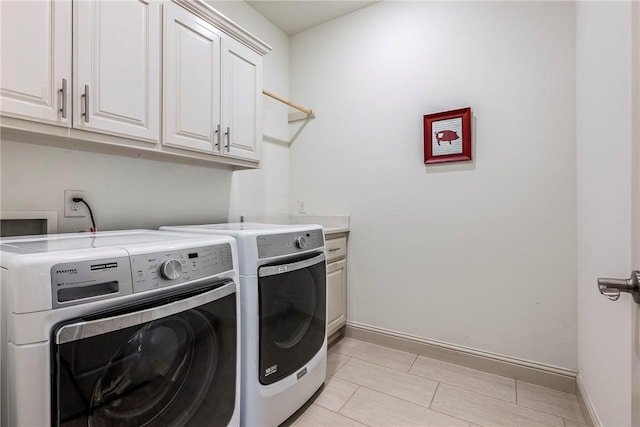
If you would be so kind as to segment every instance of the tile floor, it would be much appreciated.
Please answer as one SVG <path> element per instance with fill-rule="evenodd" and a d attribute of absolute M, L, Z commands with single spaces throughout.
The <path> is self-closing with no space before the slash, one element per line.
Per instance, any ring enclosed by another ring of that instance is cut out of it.
<path fill-rule="evenodd" d="M 584 427 L 585 423 L 576 396 L 510 378 L 500 376 L 349 338 L 343 338 L 328 349 L 327 380 L 323 388 L 285 424 L 295 427 L 320 426 L 496 426 L 539 426 Z"/>

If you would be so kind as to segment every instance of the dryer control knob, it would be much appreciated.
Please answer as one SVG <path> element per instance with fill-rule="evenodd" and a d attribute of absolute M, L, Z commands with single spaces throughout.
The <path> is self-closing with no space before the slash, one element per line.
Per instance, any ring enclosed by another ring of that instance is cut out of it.
<path fill-rule="evenodd" d="M 301 249 L 305 249 L 307 246 L 308 245 L 308 241 L 306 237 L 304 236 L 300 236 L 296 238 L 295 243 L 297 247 Z"/>
<path fill-rule="evenodd" d="M 182 274 L 183 269 L 180 261 L 176 259 L 171 259 L 164 262 L 161 266 L 160 270 L 161 274 L 165 279 L 172 280 L 178 279 Z"/>

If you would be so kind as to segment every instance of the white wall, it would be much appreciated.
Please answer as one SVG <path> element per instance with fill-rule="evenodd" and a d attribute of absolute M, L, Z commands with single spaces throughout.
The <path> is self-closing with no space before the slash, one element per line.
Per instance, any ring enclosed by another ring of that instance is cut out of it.
<path fill-rule="evenodd" d="M 265 96 L 263 100 L 264 112 L 264 138 L 262 149 L 261 169 L 255 170 L 234 172 L 232 180 L 231 203 L 229 209 L 229 221 L 239 221 L 241 215 L 266 215 L 287 213 L 289 200 L 289 137 L 288 110 L 285 105 Z M 223 14 L 248 30 L 274 49 L 263 58 L 264 69 L 263 88 L 287 98 L 289 93 L 289 37 L 243 1 L 207 1 L 215 8 Z"/>
<path fill-rule="evenodd" d="M 625 277 L 634 266 L 631 259 L 632 236 L 631 191 L 633 158 L 632 153 L 632 62 L 631 2 L 577 2 L 576 59 L 577 116 L 578 264 L 579 324 L 579 371 L 581 380 L 602 424 L 606 426 L 631 426 L 631 337 L 632 311 L 637 309 L 631 299 L 624 294 L 617 303 L 611 303 L 597 292 L 597 277 Z"/>
<path fill-rule="evenodd" d="M 287 212 L 289 196 L 288 175 L 288 147 L 277 142 L 288 139 L 287 109 L 280 104 L 264 99 L 264 136 L 261 170 L 231 172 L 223 168 L 196 166 L 69 150 L 14 142 L 3 137 L 0 143 L 1 157 L 0 209 L 5 210 L 58 210 L 60 232 L 70 232 L 89 228 L 89 219 L 68 219 L 63 216 L 63 193 L 65 189 L 86 190 L 100 230 L 130 228 L 154 228 L 166 224 L 235 221 L 244 213 L 262 214 Z M 244 2 L 213 2 L 215 7 L 273 47 L 273 51 L 264 57 L 264 87 L 284 95 L 288 95 L 289 38 Z"/>
<path fill-rule="evenodd" d="M 72 232 L 89 229 L 90 225 L 89 215 L 85 218 L 64 218 L 64 189 L 85 190 L 99 229 L 106 230 L 133 228 L 156 228 L 164 224 L 225 221 L 229 204 L 231 172 L 219 169 L 70 150 L 13 142 L 3 139 L 1 145 L 1 210 L 58 210 L 58 232 Z"/>
<path fill-rule="evenodd" d="M 303 199 L 310 214 L 351 214 L 348 298 L 348 320 L 570 369 L 577 369 L 576 278 L 575 40 L 575 5 L 569 2 L 382 2 L 291 37 L 291 97 L 317 110 L 317 117 L 304 128 L 291 148 L 291 211 L 295 213 L 295 202 Z M 422 115 L 471 105 L 474 116 L 474 162 L 424 167 Z"/>

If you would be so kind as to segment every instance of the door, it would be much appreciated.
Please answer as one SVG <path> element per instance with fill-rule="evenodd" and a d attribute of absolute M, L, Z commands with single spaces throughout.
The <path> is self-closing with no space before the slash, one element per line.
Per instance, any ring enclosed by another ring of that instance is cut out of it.
<path fill-rule="evenodd" d="M 74 127 L 149 141 L 156 143 L 159 139 L 160 101 L 160 41 L 161 37 L 160 2 L 139 0 L 97 1 L 74 1 L 75 14 L 74 31 L 74 52 L 76 59 L 74 74 Z"/>
<path fill-rule="evenodd" d="M 223 40 L 222 72 L 223 104 L 222 118 L 223 126 L 223 144 L 221 150 L 224 155 L 249 160 L 259 160 L 259 143 L 262 139 L 262 59 L 260 55 L 233 39 L 226 36 Z"/>
<path fill-rule="evenodd" d="M 2 115 L 69 127 L 71 120 L 71 50 L 72 42 L 71 27 L 72 9 L 70 0 L 45 0 L 41 1 L 0 1 L 0 38 L 2 57 L 0 64 L 0 111 Z"/>
<path fill-rule="evenodd" d="M 345 259 L 339 261 L 328 263 L 327 268 L 327 334 L 330 335 L 336 331 L 346 323 L 346 282 L 347 278 L 346 263 Z"/>
<path fill-rule="evenodd" d="M 187 149 L 212 153 L 219 151 L 221 106 L 220 91 L 220 32 L 206 22 L 173 3 L 165 3 L 164 8 L 164 135 L 163 144 Z"/>
<path fill-rule="evenodd" d="M 314 357 L 323 346 L 326 336 L 326 269 L 325 254 L 308 257 L 283 264 L 263 265 L 258 270 L 259 316 L 259 380 L 261 384 L 268 385 L 299 371 Z M 300 377 L 307 372 L 299 373 Z"/>
<path fill-rule="evenodd" d="M 83 318 L 58 326 L 54 331 L 53 356 L 53 426 L 148 426 L 173 425 L 198 427 L 203 425 L 214 426 L 226 426 L 233 417 L 237 406 L 237 318 L 236 284 L 226 283 L 178 297 L 167 298 L 134 308 L 122 309 L 94 318 Z"/>
<path fill-rule="evenodd" d="M 576 90 L 577 182 L 578 348 L 578 385 L 588 411 L 597 425 L 640 426 L 640 343 L 639 306 L 629 294 L 623 293 L 615 303 L 598 294 L 597 278 L 608 277 L 628 279 L 632 270 L 640 270 L 640 142 L 640 44 L 638 2 L 576 2 Z"/>
<path fill-rule="evenodd" d="M 632 46 L 633 50 L 632 81 L 633 88 L 632 103 L 632 158 L 635 157 L 633 171 L 633 179 L 632 190 L 636 200 L 632 199 L 632 217 L 634 222 L 632 226 L 632 259 L 635 263 L 633 268 L 640 271 L 640 141 L 640 3 L 632 1 L 632 35 L 633 39 Z M 632 425 L 640 427 L 640 304 L 636 304 L 633 313 L 634 320 L 632 352 L 632 373 L 633 377 L 632 384 Z"/>

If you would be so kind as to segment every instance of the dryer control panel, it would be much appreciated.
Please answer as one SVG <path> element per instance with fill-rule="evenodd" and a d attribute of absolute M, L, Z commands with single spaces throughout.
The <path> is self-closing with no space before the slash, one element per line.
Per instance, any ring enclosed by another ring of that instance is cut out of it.
<path fill-rule="evenodd" d="M 225 242 L 225 244 L 195 248 L 131 256 L 131 270 L 133 281 L 133 293 L 141 292 L 216 275 L 233 269 L 233 263 L 231 245 Z"/>
<path fill-rule="evenodd" d="M 324 247 L 324 235 L 321 229 L 310 230 L 292 233 L 272 234 L 257 236 L 258 258 L 266 258 L 294 254 Z"/>

